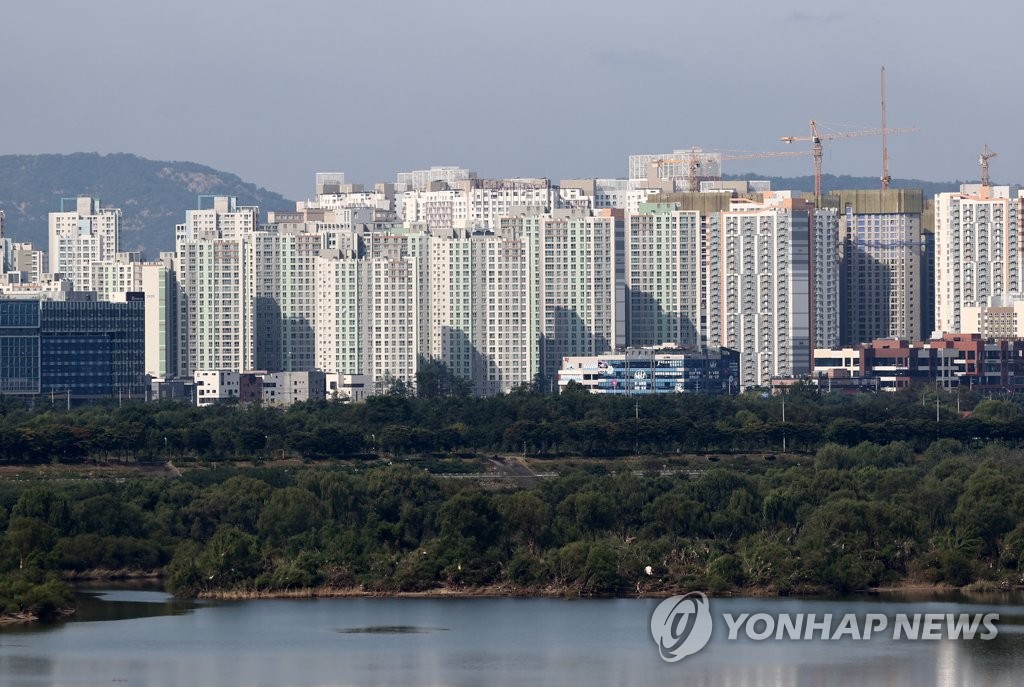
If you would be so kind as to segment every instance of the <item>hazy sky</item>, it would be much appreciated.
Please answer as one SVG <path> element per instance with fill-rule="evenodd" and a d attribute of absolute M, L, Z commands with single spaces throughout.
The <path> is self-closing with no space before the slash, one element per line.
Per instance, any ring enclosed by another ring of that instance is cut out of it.
<path fill-rule="evenodd" d="M 292 0 L 286 2 L 93 0 L 7 1 L 0 9 L 0 153 L 128 152 L 155 159 L 187 160 L 207 164 L 297 199 L 311 195 L 316 171 L 342 171 L 354 182 L 392 181 L 396 172 L 449 163 L 471 168 L 486 176 L 626 176 L 629 153 L 660 152 L 697 145 L 709 149 L 765 151 L 787 149 L 780 135 L 806 135 L 810 118 L 834 127 L 874 128 L 880 125 L 879 66 L 887 67 L 889 126 L 918 126 L 920 133 L 890 137 L 891 174 L 939 181 L 979 177 L 978 154 L 985 142 L 1000 155 L 990 163 L 994 183 L 1024 182 L 1024 137 L 1019 136 L 1021 4 L 1010 0 L 984 2 L 841 0 L 744 2 L 515 0 L 503 2 Z M 880 175 L 881 139 L 868 137 L 835 142 L 825 149 L 825 172 Z M 727 162 L 726 173 L 810 174 L 810 158 Z"/>

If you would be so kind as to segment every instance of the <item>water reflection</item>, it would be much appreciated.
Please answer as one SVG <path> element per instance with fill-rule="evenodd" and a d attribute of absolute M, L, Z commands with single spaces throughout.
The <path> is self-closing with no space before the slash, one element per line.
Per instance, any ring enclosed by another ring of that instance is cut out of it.
<path fill-rule="evenodd" d="M 165 592 L 134 586 L 109 589 L 98 586 L 80 586 L 75 590 L 76 606 L 74 614 L 43 622 L 0 624 L 0 647 L 26 646 L 12 642 L 9 637 L 56 630 L 68 623 L 115 621 L 137 618 L 177 615 L 189 612 L 203 604 L 193 601 L 177 599 Z"/>
<path fill-rule="evenodd" d="M 64 625 L 0 635 L 0 682 L 30 686 L 107 684 L 264 686 L 359 685 L 497 685 L 546 684 L 683 685 L 738 687 L 772 687 L 812 685 L 1016 685 L 1024 663 L 1023 609 L 1003 595 L 981 604 L 940 598 L 908 600 L 890 597 L 831 600 L 781 599 L 713 599 L 713 613 L 834 613 L 959 613 L 998 612 L 1013 620 L 999 622 L 1000 636 L 991 641 L 893 641 L 884 637 L 869 641 L 728 641 L 726 628 L 717 626 L 708 647 L 676 664 L 661 662 L 647 625 L 656 600 L 452 599 L 347 599 L 251 601 L 213 605 L 181 603 L 157 592 L 121 592 L 91 596 L 90 609 Z"/>

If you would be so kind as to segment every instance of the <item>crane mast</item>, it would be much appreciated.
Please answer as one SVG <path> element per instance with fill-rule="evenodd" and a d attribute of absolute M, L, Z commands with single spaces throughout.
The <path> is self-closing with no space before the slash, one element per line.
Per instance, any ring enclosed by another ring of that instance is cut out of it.
<path fill-rule="evenodd" d="M 881 68 L 881 102 L 882 154 L 883 170 L 881 178 L 882 188 L 888 189 L 891 181 L 891 177 L 889 173 L 889 158 L 887 146 L 886 100 L 885 69 L 884 64 Z"/>
<path fill-rule="evenodd" d="M 998 154 L 988 148 L 987 144 L 985 144 L 982 152 L 979 157 L 979 163 L 981 167 L 981 184 L 984 189 L 990 186 L 989 167 L 989 160 L 997 156 Z"/>

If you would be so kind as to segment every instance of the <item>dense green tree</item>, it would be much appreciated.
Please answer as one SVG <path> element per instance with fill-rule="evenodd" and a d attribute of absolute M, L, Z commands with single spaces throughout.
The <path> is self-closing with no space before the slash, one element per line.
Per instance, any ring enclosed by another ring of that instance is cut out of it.
<path fill-rule="evenodd" d="M 272 493 L 267 503 L 263 508 L 258 521 L 258 531 L 261 536 L 273 545 L 280 545 L 291 537 L 317 530 L 325 520 L 326 509 L 323 503 L 308 490 L 297 487 L 286 487 Z"/>

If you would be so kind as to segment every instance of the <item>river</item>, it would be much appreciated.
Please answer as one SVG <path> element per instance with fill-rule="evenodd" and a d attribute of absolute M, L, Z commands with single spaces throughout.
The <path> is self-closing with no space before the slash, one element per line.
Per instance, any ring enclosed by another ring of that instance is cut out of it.
<path fill-rule="evenodd" d="M 736 598 L 710 600 L 713 614 L 770 613 L 895 614 L 904 613 L 1000 613 L 997 638 L 990 640 L 895 640 L 881 632 L 869 641 L 813 639 L 809 641 L 728 639 L 726 628 L 716 620 L 711 640 L 703 650 L 676 663 L 663 662 L 650 632 L 650 617 L 659 600 L 580 600 L 476 598 L 355 598 L 307 600 L 264 600 L 201 604 L 175 602 L 161 592 L 120 590 L 86 598 L 72 621 L 49 625 L 7 626 L 0 629 L 0 684 L 32 687 L 55 685 L 171 685 L 245 687 L 344 685 L 686 685 L 740 687 L 810 685 L 1019 685 L 1024 673 L 1024 605 L 1003 596 L 966 600 L 862 597 L 836 600 Z"/>

